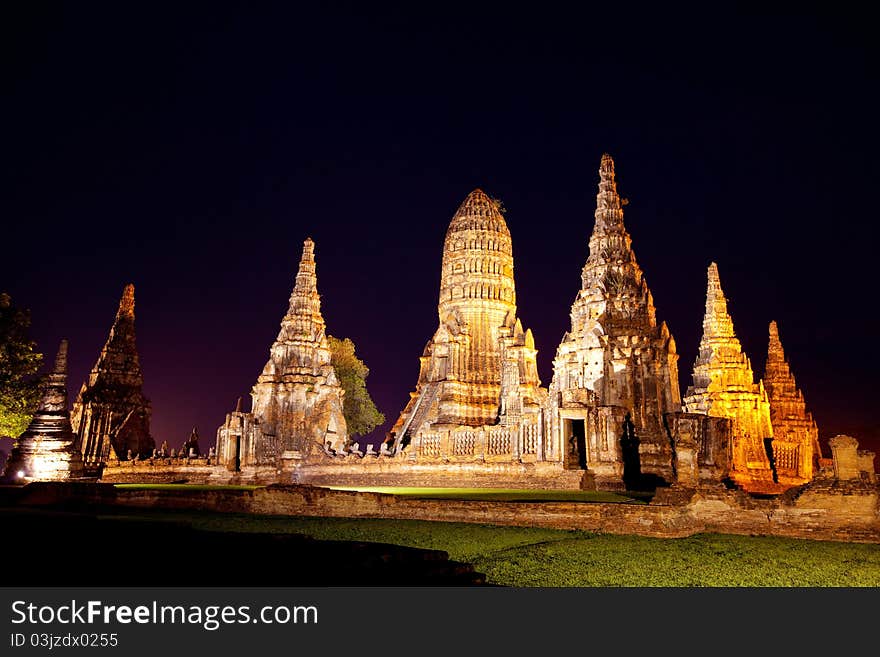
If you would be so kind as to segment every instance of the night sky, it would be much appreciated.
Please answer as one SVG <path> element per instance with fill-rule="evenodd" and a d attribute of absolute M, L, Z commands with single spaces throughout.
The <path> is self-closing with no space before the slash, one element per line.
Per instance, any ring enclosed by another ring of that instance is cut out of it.
<path fill-rule="evenodd" d="M 535 332 L 542 383 L 549 385 L 556 346 L 567 329 L 592 226 L 600 155 L 614 155 L 628 230 L 657 306 L 678 344 L 681 389 L 687 389 L 700 336 L 707 264 L 717 261 L 737 332 L 758 376 L 763 372 L 769 321 L 775 319 L 794 372 L 819 425 L 822 442 L 839 432 L 855 435 L 864 447 L 880 450 L 877 410 L 878 333 L 875 238 L 878 219 L 878 49 L 873 23 L 864 16 L 772 16 L 757 14 L 605 14 L 549 3 L 478 8 L 452 3 L 415 3 L 384 9 L 321 2 L 294 8 L 221 7 L 24 3 L 2 19 L 3 176 L 0 287 L 32 312 L 32 335 L 50 361 L 61 337 L 70 338 L 70 402 L 105 342 L 124 284 L 135 283 L 138 343 L 156 439 L 178 446 L 197 425 L 205 448 L 239 396 L 246 396 L 265 362 L 287 304 L 304 238 L 314 238 L 323 312 L 330 335 L 351 338 L 371 371 L 367 385 L 387 421 L 374 437 L 385 434 L 416 383 L 419 355 L 435 329 L 443 236 L 458 205 L 475 186 L 502 200 L 513 239 L 519 318 Z"/>

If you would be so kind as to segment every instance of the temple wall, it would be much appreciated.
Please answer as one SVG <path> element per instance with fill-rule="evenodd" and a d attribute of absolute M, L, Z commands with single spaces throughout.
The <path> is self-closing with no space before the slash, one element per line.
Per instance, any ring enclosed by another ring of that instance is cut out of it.
<path fill-rule="evenodd" d="M 42 483 L 0 491 L 0 502 L 43 507 L 58 504 L 91 508 L 107 505 L 147 509 L 171 509 L 219 512 L 332 517 L 410 519 L 580 530 L 674 538 L 705 532 L 782 536 L 814 539 L 880 543 L 879 491 L 877 486 L 807 487 L 776 500 L 754 500 L 741 492 L 724 490 L 678 491 L 683 503 L 621 504 L 556 502 L 537 503 L 441 500 L 421 500 L 374 493 L 338 491 L 308 486 L 273 486 L 251 490 L 122 490 L 99 484 Z"/>
<path fill-rule="evenodd" d="M 466 462 L 437 464 L 402 463 L 400 459 L 379 459 L 353 460 L 346 462 L 303 466 L 293 474 L 292 482 L 322 486 L 357 486 L 456 487 L 561 490 L 596 489 L 591 474 L 578 470 L 563 470 L 558 464 L 538 463 L 490 463 Z"/>
<path fill-rule="evenodd" d="M 411 444 L 402 454 L 401 458 L 408 461 L 497 462 L 513 461 L 532 462 L 545 460 L 543 425 L 540 415 L 510 425 L 498 425 L 474 427 L 463 427 L 451 430 L 439 429 L 419 432 Z"/>

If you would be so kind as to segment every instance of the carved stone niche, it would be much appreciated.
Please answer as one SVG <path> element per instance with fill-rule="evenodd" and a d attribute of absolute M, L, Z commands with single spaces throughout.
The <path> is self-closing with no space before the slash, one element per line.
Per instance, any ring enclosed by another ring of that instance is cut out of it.
<path fill-rule="evenodd" d="M 569 388 L 561 391 L 561 402 L 564 407 L 585 407 L 598 405 L 598 398 L 595 392 L 586 388 Z"/>

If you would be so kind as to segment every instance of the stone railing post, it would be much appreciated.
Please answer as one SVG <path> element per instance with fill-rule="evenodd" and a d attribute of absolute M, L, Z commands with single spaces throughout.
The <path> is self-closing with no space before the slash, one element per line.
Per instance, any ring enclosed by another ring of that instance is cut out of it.
<path fill-rule="evenodd" d="M 413 437 L 408 447 L 407 451 L 408 453 L 406 458 L 410 461 L 416 461 L 418 457 L 418 452 L 421 446 L 421 435 L 417 433 L 417 435 Z"/>
<path fill-rule="evenodd" d="M 550 447 L 550 437 L 546 429 L 546 425 L 543 408 L 542 411 L 538 414 L 536 427 L 537 433 L 537 439 L 536 460 L 541 461 L 547 460 L 549 453 L 548 447 Z"/>

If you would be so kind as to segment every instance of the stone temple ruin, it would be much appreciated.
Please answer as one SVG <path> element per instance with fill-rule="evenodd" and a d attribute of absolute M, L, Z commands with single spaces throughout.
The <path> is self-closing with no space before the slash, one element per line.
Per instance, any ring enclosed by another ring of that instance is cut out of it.
<path fill-rule="evenodd" d="M 542 422 L 547 393 L 539 384 L 533 335 L 517 318 L 511 235 L 496 203 L 477 188 L 466 198 L 452 219 L 445 238 L 438 308 L 439 326 L 423 352 L 416 388 L 382 447 L 383 454 L 421 463 L 449 461 L 459 464 L 463 472 L 473 471 L 472 464 L 536 463 L 546 461 Z"/>
<path fill-rule="evenodd" d="M 68 406 L 67 381 L 67 340 L 62 340 L 57 353 L 53 369 L 42 384 L 40 404 L 26 431 L 17 438 L 5 467 L 4 475 L 0 481 L 7 483 L 26 483 L 32 481 L 61 481 L 84 478 L 85 472 L 81 456 L 77 446 L 77 438 L 72 428 Z"/>
<path fill-rule="evenodd" d="M 240 403 L 218 430 L 216 451 L 219 464 L 227 470 L 247 476 L 267 476 L 271 478 L 290 472 L 301 463 L 318 455 L 345 453 L 348 437 L 342 406 L 343 391 L 333 369 L 317 287 L 314 241 L 306 239 L 288 310 L 282 320 L 279 334 L 270 349 L 270 357 L 252 390 L 252 412 L 243 412 Z"/>
<path fill-rule="evenodd" d="M 735 334 L 732 321 L 727 311 L 727 301 L 721 288 L 717 266 L 714 262 L 709 266 L 705 314 L 703 322 L 703 333 L 698 354 L 693 371 L 693 385 L 688 388 L 683 404 L 687 412 L 727 418 L 731 421 L 732 432 L 730 477 L 739 483 L 770 484 L 773 480 L 770 464 L 764 441 L 772 437 L 769 401 L 761 380 L 756 385 L 748 357 L 742 352 L 741 345 Z"/>
<path fill-rule="evenodd" d="M 422 353 L 416 387 L 378 453 L 314 452 L 296 462 L 292 480 L 315 484 L 504 486 L 534 488 L 635 487 L 661 484 L 738 486 L 753 492 L 774 493 L 811 481 L 821 458 L 815 426 L 784 357 L 775 323 L 771 327 L 765 387 L 755 376 L 736 336 L 715 263 L 709 266 L 703 334 L 691 384 L 682 400 L 679 391 L 676 344 L 666 324 L 657 320 L 654 300 L 634 254 L 617 188 L 613 158 L 605 154 L 601 159 L 595 221 L 578 293 L 571 309 L 571 327 L 557 348 L 549 390 L 541 387 L 537 374 L 535 340 L 517 317 L 511 235 L 498 205 L 479 189 L 471 193 L 454 214 L 444 241 L 437 329 Z"/>
<path fill-rule="evenodd" d="M 517 315 L 512 238 L 499 204 L 477 188 L 467 197 L 452 217 L 443 245 L 437 328 L 424 347 L 413 393 L 380 448 L 364 450 L 350 440 L 342 410 L 343 391 L 333 370 L 317 288 L 313 241 L 306 239 L 293 291 L 268 361 L 252 389 L 249 413 L 239 403 L 217 432 L 216 445 L 203 454 L 186 446 L 180 455 L 150 452 L 149 405 L 140 392 L 142 381 L 133 338 L 133 289 L 127 288 L 108 342 L 74 408 L 74 426 L 86 463 L 100 462 L 109 450 L 134 450 L 141 459 L 115 461 L 103 474 L 104 481 L 164 480 L 289 482 L 322 485 L 462 486 L 563 489 L 592 488 L 739 488 L 752 493 L 777 494 L 805 484 L 828 486 L 876 486 L 872 452 L 859 451 L 853 438 L 839 436 L 830 442 L 833 459 L 822 459 L 816 426 L 785 357 L 776 323 L 771 323 L 764 380 L 757 379 L 737 337 L 715 263 L 709 265 L 702 339 L 687 393 L 680 397 L 676 344 L 667 325 L 657 319 L 657 308 L 627 231 L 612 158 L 605 154 L 600 161 L 597 201 L 588 253 L 570 314 L 571 324 L 556 350 L 550 384 L 543 388 L 537 372 L 535 339 Z"/>
<path fill-rule="evenodd" d="M 293 477 L 300 482 L 388 485 L 460 485 L 559 488 L 637 486 L 644 482 L 718 482 L 729 474 L 730 420 L 681 410 L 675 342 L 665 323 L 658 323 L 653 298 L 632 249 L 632 241 L 624 226 L 623 205 L 617 190 L 613 158 L 607 155 L 602 157 L 594 227 L 578 293 L 571 308 L 571 326 L 558 348 L 549 390 L 539 385 L 534 338 L 517 317 L 511 235 L 497 204 L 479 189 L 471 193 L 453 216 L 444 243 L 438 312 L 439 326 L 423 352 L 416 389 L 375 458 L 325 456 L 301 462 Z"/>
<path fill-rule="evenodd" d="M 134 286 L 130 284 L 125 286 L 115 319 L 106 342 L 87 379 L 83 384 L 73 406 L 71 420 L 86 466 L 92 469 L 100 469 L 109 461 L 148 457 L 153 452 L 155 443 L 150 433 L 151 405 L 143 393 L 143 377 L 136 345 L 135 328 L 135 307 Z"/>
<path fill-rule="evenodd" d="M 676 345 L 665 323 L 658 324 L 653 298 L 632 249 L 632 241 L 624 225 L 623 207 L 617 189 L 613 159 L 606 154 L 601 160 L 595 224 L 589 243 L 589 255 L 581 273 L 581 287 L 571 308 L 571 329 L 564 335 L 556 353 L 547 409 L 548 439 L 565 468 L 582 468 L 607 481 L 637 478 L 643 473 L 672 479 L 672 449 L 665 427 L 664 415 L 680 411 Z"/>
<path fill-rule="evenodd" d="M 772 445 L 773 463 L 778 481 L 783 483 L 800 484 L 810 480 L 818 470 L 822 461 L 822 452 L 819 441 L 817 424 L 807 410 L 803 394 L 797 387 L 784 353 L 776 322 L 772 321 L 769 327 L 769 344 L 764 376 L 764 381 L 770 404 L 770 416 L 774 437 Z"/>

